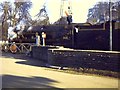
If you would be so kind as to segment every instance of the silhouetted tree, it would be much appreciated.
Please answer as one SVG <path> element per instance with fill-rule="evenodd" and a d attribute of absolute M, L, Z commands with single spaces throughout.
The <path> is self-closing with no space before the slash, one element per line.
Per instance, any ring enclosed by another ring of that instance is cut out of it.
<path fill-rule="evenodd" d="M 17 2 L 19 1 L 13 2 L 15 3 L 5 1 L 5 2 L 0 3 L 0 13 L 2 13 L 0 17 L 2 19 L 0 20 L 2 23 L 2 31 L 3 35 L 2 33 L 3 37 L 2 36 L 3 40 L 7 40 L 8 24 L 12 25 L 13 26 L 17 26 L 15 25 L 19 24 L 19 22 L 23 20 L 23 19 L 27 21 L 25 22 L 27 22 L 31 21 L 31 17 L 29 13 L 29 9 L 31 8 L 32 4 L 33 3 L 29 1 L 23 2 L 25 1 L 21 2 Z M 9 19 L 9 23 L 7 22 Z"/>
<path fill-rule="evenodd" d="M 40 9 L 39 13 L 35 16 L 38 17 L 34 20 L 36 21 L 35 25 L 49 25 L 50 24 L 49 19 L 49 17 L 46 10 L 46 6 L 44 5 L 42 9 Z"/>
<path fill-rule="evenodd" d="M 98 23 L 102 21 L 108 21 L 110 16 L 109 12 L 110 14 L 110 7 L 109 2 L 99 2 L 95 5 L 94 6 L 94 7 L 89 9 L 88 13 L 88 17 L 87 22 L 94 23 L 92 24 L 97 23 Z M 120 17 L 120 13 L 119 15 L 120 11 L 120 8 L 119 10 L 120 6 L 120 1 L 116 1 L 118 2 L 112 2 L 112 10 L 113 8 L 112 12 L 113 16 L 111 17 L 114 19 L 116 19 Z"/>
<path fill-rule="evenodd" d="M 2 2 L 4 3 L 0 3 L 0 10 L 2 13 L 0 18 L 1 18 L 2 27 L 1 31 L 2 29 L 2 40 L 5 40 L 6 42 L 7 38 L 7 32 L 8 26 L 7 21 L 9 18 L 11 11 L 11 7 L 10 2 Z"/>

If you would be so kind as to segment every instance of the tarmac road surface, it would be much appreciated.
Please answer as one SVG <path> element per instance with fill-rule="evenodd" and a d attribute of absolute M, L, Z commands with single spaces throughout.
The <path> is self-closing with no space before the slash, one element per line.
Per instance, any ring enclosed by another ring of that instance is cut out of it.
<path fill-rule="evenodd" d="M 10 54 L 3 54 L 0 58 L 1 71 L 0 74 L 2 77 L 2 87 L 5 88 L 49 88 L 47 87 L 54 88 L 118 88 L 118 79 L 116 78 L 102 76 L 92 75 L 83 75 L 85 74 L 78 75 L 61 72 L 51 70 L 47 69 L 46 68 L 41 66 L 42 64 L 40 61 L 29 58 L 22 58 L 22 55 L 18 54 L 12 54 L 8 53 Z"/>

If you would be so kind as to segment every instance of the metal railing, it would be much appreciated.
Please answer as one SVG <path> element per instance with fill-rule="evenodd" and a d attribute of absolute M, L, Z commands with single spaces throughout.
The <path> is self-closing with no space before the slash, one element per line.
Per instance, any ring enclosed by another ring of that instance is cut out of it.
<path fill-rule="evenodd" d="M 31 46 L 36 44 L 34 43 L 6 43 L 2 45 L 2 51 L 8 52 L 12 50 L 10 50 L 11 45 L 15 44 L 16 46 L 17 52 L 22 53 L 26 53 L 31 51 Z"/>

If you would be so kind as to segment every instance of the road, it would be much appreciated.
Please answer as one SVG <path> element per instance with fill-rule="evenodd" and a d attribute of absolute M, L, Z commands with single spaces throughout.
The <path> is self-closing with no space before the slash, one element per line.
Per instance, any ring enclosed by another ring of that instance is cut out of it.
<path fill-rule="evenodd" d="M 108 77 L 104 76 L 90 75 L 79 74 L 81 75 L 72 74 L 61 72 L 56 71 L 44 68 L 44 63 L 43 63 L 37 60 L 31 58 L 25 57 L 23 58 L 24 55 L 8 54 L 3 54 L 0 58 L 1 63 L 0 66 L 2 63 L 2 70 L 0 73 L 2 77 L 2 87 L 5 88 L 44 88 L 48 87 L 53 88 L 118 88 L 118 79 L 116 78 Z"/>

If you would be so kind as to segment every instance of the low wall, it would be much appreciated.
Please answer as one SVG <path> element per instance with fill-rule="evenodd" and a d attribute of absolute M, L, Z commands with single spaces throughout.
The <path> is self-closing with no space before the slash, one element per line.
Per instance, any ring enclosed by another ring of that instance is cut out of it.
<path fill-rule="evenodd" d="M 52 46 L 44 46 L 46 47 L 38 46 L 33 46 L 32 49 L 33 58 L 35 58 L 45 62 L 48 64 L 62 67 L 73 67 L 80 68 L 78 67 L 85 68 L 91 68 L 100 70 L 117 71 L 117 72 L 119 71 L 119 67 L 118 67 L 119 62 L 120 52 L 110 51 L 105 51 L 89 50 L 76 50 L 63 48 L 59 48 Z"/>
<path fill-rule="evenodd" d="M 48 61 L 48 49 L 52 49 L 57 47 L 54 46 L 32 46 L 32 57 L 38 59 L 47 63 Z"/>
<path fill-rule="evenodd" d="M 118 65 L 119 61 L 120 52 L 101 51 L 85 50 L 64 50 L 52 49 L 48 51 L 48 63 L 52 65 L 55 65 L 63 67 L 74 67 L 91 68 L 101 70 L 107 70 L 114 71 L 118 71 L 119 69 Z"/>

